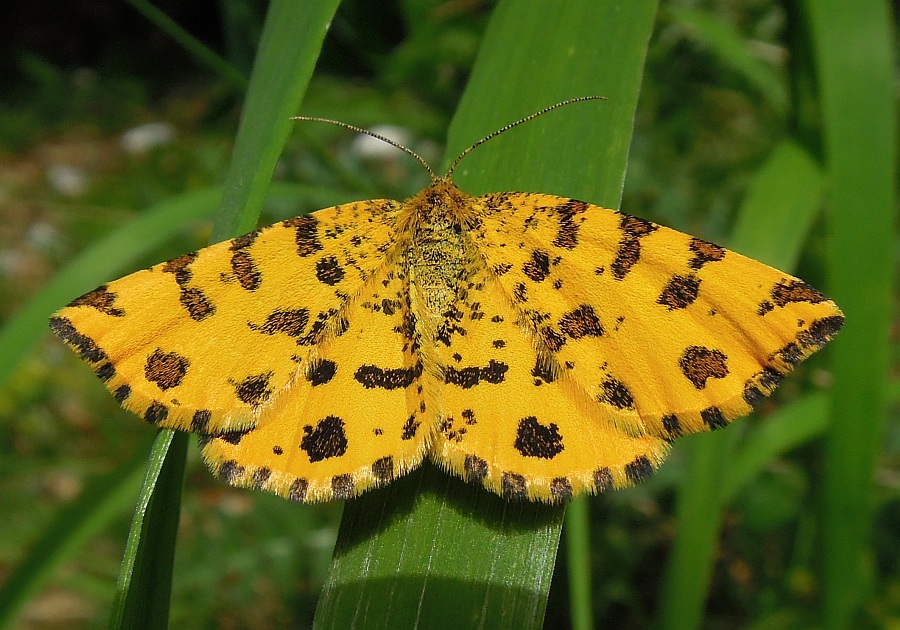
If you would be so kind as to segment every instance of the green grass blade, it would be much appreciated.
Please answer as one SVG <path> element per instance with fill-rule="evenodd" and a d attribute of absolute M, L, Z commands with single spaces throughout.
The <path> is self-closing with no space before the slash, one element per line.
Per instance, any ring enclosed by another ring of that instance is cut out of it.
<path fill-rule="evenodd" d="M 329 24 L 340 0 L 324 0 L 312 3 L 299 3 L 286 0 L 276 0 L 270 5 L 258 51 L 227 177 L 222 202 L 222 214 L 213 232 L 212 241 L 224 240 L 253 230 L 283 146 L 295 123 L 289 118 L 298 114 L 301 100 L 307 86 Z"/>
<path fill-rule="evenodd" d="M 187 434 L 161 429 L 155 439 L 130 530 L 109 620 L 109 628 L 125 628 L 160 629 L 167 628 L 171 586 L 171 576 L 180 507 L 181 493 L 188 439 Z"/>
<path fill-rule="evenodd" d="M 812 25 L 821 98 L 829 183 L 831 295 L 846 313 L 846 325 L 831 349 L 835 382 L 831 407 L 832 423 L 827 439 L 824 467 L 823 542 L 824 575 L 822 597 L 825 629 L 851 628 L 864 596 L 864 555 L 868 553 L 871 522 L 871 487 L 886 408 L 885 375 L 888 370 L 893 263 L 893 237 L 896 218 L 896 115 L 894 31 L 890 3 L 883 0 L 862 0 L 850 3 L 833 0 L 811 0 L 803 5 Z"/>
<path fill-rule="evenodd" d="M 290 129 L 288 117 L 298 109 L 329 23 L 338 0 L 318 3 L 312 7 L 287 0 L 275 0 L 269 7 L 225 186 L 221 213 L 215 225 L 212 238 L 214 242 L 251 230 L 255 225 L 277 160 Z M 112 628 L 166 627 L 168 623 L 168 603 L 184 462 L 188 436 L 163 429 L 154 444 L 152 462 L 133 523 L 119 581 L 117 596 L 110 622 Z M 153 483 L 158 468 L 162 483 Z"/>
<path fill-rule="evenodd" d="M 560 3 L 500 1 L 491 17 L 469 84 L 450 129 L 445 166 L 467 145 L 508 123 L 564 98 L 593 94 L 606 95 L 610 101 L 578 104 L 534 120 L 476 150 L 461 163 L 455 179 L 464 190 L 476 194 L 492 190 L 529 190 L 572 196 L 613 207 L 618 207 L 647 45 L 657 3 L 583 0 Z M 429 464 L 383 489 L 347 502 L 333 564 L 315 617 L 315 628 L 438 627 L 533 628 L 541 626 L 565 508 L 526 503 L 510 503 L 448 476 Z"/>
<path fill-rule="evenodd" d="M 721 474 L 733 457 L 736 433 L 728 430 L 689 437 L 682 446 L 689 449 L 689 462 L 678 498 L 677 517 L 679 528 L 666 569 L 661 595 L 660 618 L 662 628 L 687 630 L 701 626 L 707 589 L 712 570 L 723 507 Z M 742 253 L 788 271 L 795 263 L 821 199 L 822 178 L 815 164 L 807 154 L 791 143 L 784 143 L 774 150 L 757 174 L 745 198 L 730 245 Z"/>
<path fill-rule="evenodd" d="M 573 630 L 591 630 L 594 626 L 592 602 L 592 595 L 589 498 L 581 497 L 574 500 L 568 505 L 565 519 L 566 565 L 568 569 L 570 612 Z"/>
<path fill-rule="evenodd" d="M 238 70 L 215 52 L 189 33 L 163 12 L 146 0 L 125 0 L 150 21 L 182 46 L 202 65 L 210 69 L 238 90 L 243 91 L 247 88 L 247 78 Z"/>
<path fill-rule="evenodd" d="M 88 541 L 133 506 L 135 497 L 146 462 L 146 455 L 140 454 L 121 465 L 114 471 L 90 481 L 82 494 L 75 502 L 62 508 L 34 543 L 29 551 L 8 575 L 0 593 L 0 628 L 10 627 L 16 615 L 32 596 L 38 592 L 53 576 L 57 568 L 65 563 Z"/>
<path fill-rule="evenodd" d="M 742 75 L 761 97 L 767 100 L 776 112 L 784 114 L 788 105 L 787 91 L 776 72 L 773 64 L 768 63 L 753 53 L 746 38 L 738 32 L 733 24 L 720 19 L 706 11 L 687 7 L 672 6 L 667 8 L 667 14 L 675 22 L 686 28 L 696 41 L 706 46 L 713 55 L 723 63 Z"/>

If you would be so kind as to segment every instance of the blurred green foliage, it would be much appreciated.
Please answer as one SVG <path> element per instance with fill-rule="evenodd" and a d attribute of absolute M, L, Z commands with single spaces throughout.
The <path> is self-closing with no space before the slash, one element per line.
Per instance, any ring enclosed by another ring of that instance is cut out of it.
<path fill-rule="evenodd" d="M 102 626 L 106 621 L 136 496 L 135 477 L 153 431 L 117 407 L 91 373 L 44 331 L 43 306 L 27 312 L 28 300 L 56 277 L 59 305 L 79 294 L 78 283 L 102 281 L 67 264 L 106 236 L 102 259 L 110 278 L 205 245 L 213 229 L 209 218 L 227 172 L 243 98 L 240 78 L 248 78 L 268 5 L 252 0 L 154 4 L 214 55 L 197 52 L 138 1 L 90 11 L 77 1 L 49 16 L 22 8 L 11 12 L 4 41 L 4 89 L 0 97 L 0 348 L 17 347 L 0 358 L 0 507 L 4 513 L 0 550 L 0 621 L 25 628 Z M 827 205 L 832 177 L 825 130 L 850 114 L 823 110 L 817 35 L 806 4 L 771 0 L 687 0 L 661 3 L 645 69 L 621 208 L 627 211 L 782 264 L 823 290 L 834 280 L 826 271 L 842 264 L 828 244 L 834 216 L 814 213 Z M 811 628 L 830 624 L 822 599 L 831 579 L 821 559 L 830 468 L 840 463 L 823 446 L 833 373 L 827 350 L 793 375 L 759 413 L 716 435 L 689 437 L 647 485 L 589 500 L 591 605 L 599 627 Z M 270 496 L 229 488 L 212 479 L 191 449 L 181 512 L 171 606 L 172 627 L 308 627 L 328 571 L 342 505 L 296 506 Z M 436 163 L 493 10 L 493 2 L 344 0 L 332 22 L 301 110 L 363 126 L 387 124 L 403 127 L 411 147 Z M 428 181 L 418 166 L 400 154 L 368 159 L 355 151 L 347 132 L 326 125 L 293 124 L 262 211 L 263 224 L 343 201 L 377 196 L 406 197 Z M 853 418 L 884 436 L 870 470 L 853 477 L 850 492 L 872 507 L 864 515 L 859 599 L 848 627 L 900 628 L 900 480 L 897 370 L 881 367 L 888 418 Z M 565 555 L 560 553 L 547 606 L 546 627 L 580 626 L 569 605 L 570 576 Z M 172 141 L 134 154 L 121 147 L 122 132 L 154 120 L 172 124 Z M 762 210 L 780 204 L 806 218 L 760 240 Z M 692 476 L 710 481 L 708 495 L 692 497 L 705 513 L 683 515 Z M 889 4 L 860 2 L 888 22 L 876 26 L 890 29 Z M 898 342 L 876 321 L 895 366 Z M 120 235 L 133 220 L 148 222 L 129 239 Z M 887 246 L 896 252 L 897 238 L 879 219 Z M 896 165 L 891 154 L 867 156 L 880 164 Z M 842 361 L 868 362 L 870 356 L 844 353 Z M 697 548 L 683 547 L 693 525 Z M 896 317 L 897 299 L 880 307 Z M 865 261 L 865 250 L 847 253 Z"/>

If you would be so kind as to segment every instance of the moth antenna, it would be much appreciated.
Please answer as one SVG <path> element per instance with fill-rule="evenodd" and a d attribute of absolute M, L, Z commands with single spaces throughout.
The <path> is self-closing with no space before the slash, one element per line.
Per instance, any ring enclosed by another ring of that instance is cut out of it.
<path fill-rule="evenodd" d="M 419 155 L 410 149 L 397 142 L 375 132 L 365 129 L 343 122 L 325 118 L 302 116 L 298 116 L 289 118 L 293 120 L 319 122 L 333 124 L 346 129 L 375 138 L 403 151 L 417 160 L 428 172 L 433 180 L 439 179 L 426 161 Z"/>
<path fill-rule="evenodd" d="M 501 134 L 515 127 L 520 125 L 560 107 L 581 102 L 595 100 L 607 100 L 605 96 L 589 95 L 565 100 L 544 108 L 534 113 L 509 124 L 489 134 L 476 142 L 464 150 L 454 161 L 450 167 L 445 177 L 451 177 L 455 169 L 463 158 L 479 146 Z"/>

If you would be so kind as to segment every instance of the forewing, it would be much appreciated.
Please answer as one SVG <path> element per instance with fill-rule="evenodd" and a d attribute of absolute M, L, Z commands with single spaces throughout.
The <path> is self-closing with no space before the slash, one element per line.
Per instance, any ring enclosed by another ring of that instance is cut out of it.
<path fill-rule="evenodd" d="M 476 199 L 474 241 L 503 288 L 560 367 L 561 374 L 577 383 L 594 403 L 616 415 L 616 423 L 627 432 L 669 438 L 685 433 L 716 428 L 750 411 L 800 362 L 824 345 L 838 332 L 844 318 L 834 303 L 802 281 L 737 253 L 644 220 L 574 200 L 539 194 L 501 193 Z"/>
<path fill-rule="evenodd" d="M 109 283 L 71 302 L 50 320 L 53 331 L 91 365 L 121 405 L 156 425 L 211 434 L 252 426 L 271 398 L 294 378 L 298 366 L 335 325 L 340 309 L 361 291 L 367 279 L 385 263 L 385 254 L 394 241 L 394 220 L 400 203 L 379 200 L 353 203 L 321 210 L 191 253 Z"/>
<path fill-rule="evenodd" d="M 398 267 L 386 268 L 368 284 L 363 294 L 351 304 L 333 339 L 319 347 L 313 359 L 301 367 L 302 376 L 287 386 L 263 412 L 256 427 L 206 441 L 202 456 L 218 475 L 230 484 L 267 490 L 289 499 L 306 502 L 349 498 L 370 487 L 381 485 L 419 464 L 435 430 L 434 410 L 427 409 L 423 392 L 423 369 L 416 350 L 414 318 L 410 312 L 407 283 Z"/>

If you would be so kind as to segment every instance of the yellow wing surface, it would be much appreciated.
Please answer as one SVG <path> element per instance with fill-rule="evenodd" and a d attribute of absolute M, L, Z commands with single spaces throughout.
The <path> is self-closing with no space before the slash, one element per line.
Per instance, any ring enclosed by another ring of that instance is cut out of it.
<path fill-rule="evenodd" d="M 385 262 L 385 254 L 393 243 L 393 217 L 401 204 L 391 201 L 365 201 L 321 210 L 175 259 L 135 273 L 81 296 L 54 315 L 51 321 L 52 330 L 90 364 L 122 406 L 158 426 L 214 434 L 253 426 L 272 398 L 294 380 L 317 345 L 332 334 L 342 310 Z"/>
<path fill-rule="evenodd" d="M 541 194 L 502 193 L 480 197 L 475 203 L 478 220 L 473 235 L 485 262 L 534 339 L 535 347 L 551 356 L 549 373 L 576 388 L 625 434 L 670 439 L 686 433 L 717 428 L 751 411 L 797 364 L 831 340 L 843 324 L 843 315 L 832 301 L 798 279 L 736 253 L 645 220 L 570 199 Z"/>
<path fill-rule="evenodd" d="M 348 498 L 415 468 L 426 454 L 445 469 L 507 497 L 554 501 L 640 482 L 660 465 L 673 438 L 686 433 L 717 428 L 750 411 L 802 360 L 829 342 L 844 320 L 835 304 L 800 280 L 728 250 L 640 219 L 569 199 L 540 194 L 501 193 L 472 199 L 441 179 L 408 202 L 365 201 L 317 211 L 133 274 L 76 299 L 52 318 L 51 328 L 92 366 L 121 404 L 153 424 L 200 433 L 205 462 L 228 483 L 266 490 L 299 502 Z M 443 291 L 449 302 L 428 298 L 428 291 Z M 424 280 L 410 278 L 414 267 Z"/>

